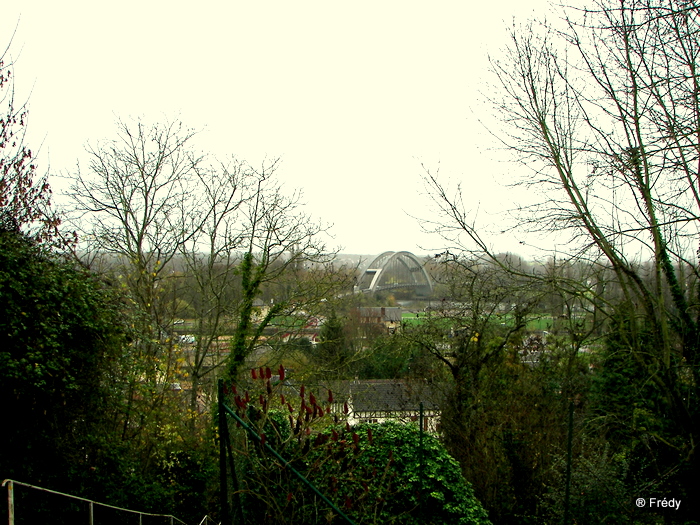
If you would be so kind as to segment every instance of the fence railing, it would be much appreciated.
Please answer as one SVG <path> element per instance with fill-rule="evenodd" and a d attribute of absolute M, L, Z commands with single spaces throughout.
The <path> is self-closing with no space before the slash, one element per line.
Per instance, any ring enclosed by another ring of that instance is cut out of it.
<path fill-rule="evenodd" d="M 235 468 L 233 464 L 233 455 L 228 427 L 228 418 L 234 420 L 247 434 L 255 442 L 278 460 L 281 468 L 289 470 L 297 479 L 314 493 L 344 521 L 349 525 L 355 525 L 354 521 L 349 517 L 335 504 L 330 500 L 307 478 L 292 466 L 290 462 L 280 455 L 278 451 L 262 438 L 255 430 L 236 414 L 225 402 L 223 379 L 218 381 L 218 406 L 220 442 L 220 499 L 222 523 L 227 524 L 231 522 L 231 515 L 228 500 L 228 483 L 227 464 L 231 465 L 228 469 L 235 475 Z"/>
<path fill-rule="evenodd" d="M 160 518 L 172 525 L 178 524 L 187 525 L 186 523 L 172 515 L 150 513 L 146 512 L 123 508 L 95 501 L 85 498 L 17 481 L 15 480 L 7 479 L 2 482 L 2 486 L 7 488 L 8 525 L 16 525 L 15 498 L 15 487 L 18 486 L 83 502 L 87 504 L 87 521 L 89 525 L 100 525 L 100 523 L 95 521 L 95 507 L 102 507 L 139 516 L 139 525 L 142 525 L 144 516 L 151 518 Z M 202 523 L 207 522 L 208 517 L 205 516 Z"/>

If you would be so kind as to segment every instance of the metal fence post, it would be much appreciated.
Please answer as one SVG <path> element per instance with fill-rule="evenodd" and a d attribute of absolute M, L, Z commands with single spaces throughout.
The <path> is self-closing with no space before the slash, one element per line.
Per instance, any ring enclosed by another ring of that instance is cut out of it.
<path fill-rule="evenodd" d="M 230 511 L 228 503 L 228 483 L 226 462 L 227 458 L 228 424 L 224 408 L 224 392 L 223 379 L 219 379 L 218 384 L 218 410 L 219 438 L 219 459 L 220 479 L 219 477 L 220 490 L 219 494 L 220 502 L 220 518 L 222 525 L 231 525 Z"/>
<path fill-rule="evenodd" d="M 89 504 L 89 524 L 92 525 L 94 524 L 94 506 L 92 501 L 90 501 Z"/>
<path fill-rule="evenodd" d="M 14 501 L 13 480 L 8 480 L 3 484 L 7 483 L 8 495 L 8 525 L 14 525 Z"/>
<path fill-rule="evenodd" d="M 424 427 L 424 406 L 423 402 L 420 402 L 419 409 L 419 465 L 419 470 L 421 478 L 423 477 L 424 459 L 423 439 Z"/>
<path fill-rule="evenodd" d="M 564 516 L 563 521 L 563 525 L 568 525 L 570 521 L 570 496 L 572 467 L 572 454 L 573 432 L 574 401 L 570 400 L 569 406 L 568 421 L 567 452 L 565 486 Z"/>

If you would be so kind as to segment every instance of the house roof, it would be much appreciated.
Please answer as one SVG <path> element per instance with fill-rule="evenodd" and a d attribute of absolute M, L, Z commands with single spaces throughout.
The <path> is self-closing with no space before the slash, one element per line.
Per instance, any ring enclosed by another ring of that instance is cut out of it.
<path fill-rule="evenodd" d="M 402 318 L 402 308 L 398 307 L 361 307 L 357 308 L 360 318 L 370 318 L 375 319 L 379 318 L 383 321 L 400 322 Z"/>
<path fill-rule="evenodd" d="M 439 410 L 438 397 L 434 389 L 425 383 L 394 380 L 354 380 L 352 381 L 338 381 L 329 386 L 337 399 L 343 398 L 349 400 L 354 412 L 418 412 L 422 401 L 425 410 Z"/>

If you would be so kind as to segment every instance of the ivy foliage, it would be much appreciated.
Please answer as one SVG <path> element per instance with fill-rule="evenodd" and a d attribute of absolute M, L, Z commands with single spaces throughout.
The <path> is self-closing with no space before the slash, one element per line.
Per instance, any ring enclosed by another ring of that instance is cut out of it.
<path fill-rule="evenodd" d="M 254 523 L 345 523 L 341 511 L 357 524 L 434 524 L 489 525 L 487 513 L 475 496 L 471 484 L 466 481 L 457 462 L 435 436 L 426 432 L 422 433 L 416 425 L 396 422 L 367 423 L 351 426 L 346 420 L 349 406 L 343 404 L 344 415 L 333 410 L 341 404 L 329 389 L 327 396 L 311 392 L 302 384 L 298 391 L 285 382 L 281 365 L 278 382 L 273 383 L 271 368 L 251 370 L 252 379 L 258 383 L 238 386 L 253 386 L 253 392 L 239 390 L 236 386 L 224 387 L 223 394 L 229 396 L 227 405 L 256 433 L 254 438 L 231 419 L 228 425 L 231 441 L 229 462 L 236 472 L 232 479 L 234 512 Z M 294 475 L 293 470 L 307 478 L 335 507 L 326 503 Z M 274 456 L 267 447 L 271 447 L 281 456 Z"/>
<path fill-rule="evenodd" d="M 435 437 L 427 433 L 422 435 L 416 426 L 393 422 L 360 424 L 350 429 L 326 429 L 325 434 L 330 437 L 323 446 L 314 449 L 307 459 L 310 479 L 320 480 L 319 489 L 344 506 L 346 512 L 358 523 L 442 524 L 485 525 L 490 524 L 485 510 L 475 497 L 471 485 L 463 477 L 458 464 Z"/>

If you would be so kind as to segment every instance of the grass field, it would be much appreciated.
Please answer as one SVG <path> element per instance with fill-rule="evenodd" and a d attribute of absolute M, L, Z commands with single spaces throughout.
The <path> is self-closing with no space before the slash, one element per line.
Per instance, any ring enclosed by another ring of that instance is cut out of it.
<path fill-rule="evenodd" d="M 544 331 L 551 331 L 560 321 L 552 316 L 543 314 L 543 315 L 532 316 L 527 323 L 526 330 L 531 332 Z M 425 312 L 402 312 L 402 322 L 407 326 L 418 326 L 426 322 L 430 315 Z M 513 318 L 511 314 L 498 315 L 500 319 L 500 323 L 504 323 L 507 325 L 512 324 Z M 451 319 L 447 325 L 457 323 L 458 319 Z"/>

